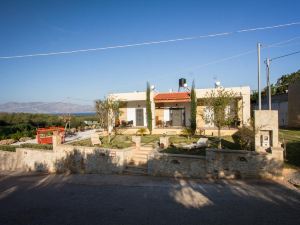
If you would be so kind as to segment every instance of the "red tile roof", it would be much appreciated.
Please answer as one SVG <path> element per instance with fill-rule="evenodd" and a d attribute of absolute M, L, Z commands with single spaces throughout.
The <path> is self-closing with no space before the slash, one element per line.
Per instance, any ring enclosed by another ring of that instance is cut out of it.
<path fill-rule="evenodd" d="M 155 102 L 189 102 L 190 100 L 190 93 L 188 92 L 175 92 L 173 93 L 160 93 L 155 96 L 154 99 Z"/>

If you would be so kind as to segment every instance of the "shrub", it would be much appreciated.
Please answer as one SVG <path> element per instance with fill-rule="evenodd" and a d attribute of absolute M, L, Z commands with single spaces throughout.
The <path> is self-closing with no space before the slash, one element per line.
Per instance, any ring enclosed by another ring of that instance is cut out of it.
<path fill-rule="evenodd" d="M 188 140 L 193 134 L 193 133 L 192 129 L 188 128 L 184 128 L 183 130 L 182 128 L 181 135 L 184 136 L 188 137 Z"/>
<path fill-rule="evenodd" d="M 15 152 L 16 151 L 16 147 L 18 146 L 10 145 L 0 145 L 0 150 L 3 151 Z"/>
<path fill-rule="evenodd" d="M 135 133 L 138 135 L 144 136 L 147 132 L 147 129 L 145 128 L 141 128 Z"/>
<path fill-rule="evenodd" d="M 31 148 L 38 149 L 49 150 L 53 150 L 53 145 L 45 144 L 38 144 L 24 143 L 26 144 L 21 144 L 20 147 L 25 148 Z"/>
<path fill-rule="evenodd" d="M 250 127 L 244 126 L 240 128 L 239 128 L 237 132 L 236 133 L 232 135 L 232 137 L 235 143 L 239 144 L 241 149 L 246 150 L 251 150 L 251 151 L 255 150 L 255 142 L 254 142 L 255 137 L 254 130 Z"/>

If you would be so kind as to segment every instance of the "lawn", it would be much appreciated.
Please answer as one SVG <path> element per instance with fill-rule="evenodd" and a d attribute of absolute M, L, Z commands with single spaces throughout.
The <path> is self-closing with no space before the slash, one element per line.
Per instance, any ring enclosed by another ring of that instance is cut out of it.
<path fill-rule="evenodd" d="M 166 152 L 170 153 L 179 154 L 203 154 L 203 151 L 199 152 L 198 150 L 193 151 L 191 150 L 183 150 L 180 146 L 197 142 L 201 136 L 197 135 L 192 137 L 188 137 L 179 135 L 175 136 L 170 136 L 169 140 L 170 144 L 175 146 L 169 148 Z M 101 140 L 102 144 L 101 147 L 110 148 L 116 148 L 121 149 L 130 147 L 135 145 L 132 141 L 132 135 L 117 135 L 111 137 L 111 143 L 108 143 L 108 137 L 102 137 Z M 228 149 L 236 149 L 234 150 L 240 149 L 239 145 L 234 142 L 231 136 L 222 137 L 222 144 L 223 148 Z M 146 135 L 141 137 L 141 144 L 152 144 L 154 147 L 159 141 L 159 137 L 162 135 Z M 69 144 L 76 146 L 87 146 L 91 147 L 93 146 L 90 139 L 83 139 L 85 140 L 76 141 Z M 217 137 L 209 137 L 209 141 L 210 145 L 209 147 L 213 148 L 217 148 Z"/>
<path fill-rule="evenodd" d="M 100 138 L 101 142 L 102 142 L 101 147 L 106 148 L 122 149 L 130 147 L 134 145 L 134 144 L 131 140 L 131 136 L 125 135 L 117 135 L 111 137 L 111 141 L 112 142 L 108 143 L 108 137 L 102 137 Z M 71 145 L 76 146 L 84 146 L 93 147 L 90 137 L 89 139 L 85 139 L 83 140 L 77 141 L 70 143 Z M 100 145 L 95 145 L 98 146 Z"/>
<path fill-rule="evenodd" d="M 43 150 L 53 150 L 53 146 L 52 145 L 44 144 L 37 144 L 23 143 L 25 144 L 17 145 L 0 145 L 0 150 L 2 151 L 6 151 L 15 152 L 16 150 L 16 148 L 27 148 Z"/>
<path fill-rule="evenodd" d="M 284 129 L 280 129 L 279 134 L 279 138 L 281 142 L 286 144 L 286 161 L 288 165 L 290 165 L 300 167 L 300 130 L 295 130 L 289 129 L 291 130 Z"/>

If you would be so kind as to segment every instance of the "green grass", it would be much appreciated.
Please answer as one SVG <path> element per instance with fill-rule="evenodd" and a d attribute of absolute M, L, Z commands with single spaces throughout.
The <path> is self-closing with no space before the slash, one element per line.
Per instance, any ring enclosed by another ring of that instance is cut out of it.
<path fill-rule="evenodd" d="M 196 155 L 200 155 L 205 156 L 206 150 L 205 152 L 205 148 L 191 149 L 189 150 L 174 146 L 171 146 L 167 148 L 159 152 L 161 152 L 161 153 L 178 154 Z"/>
<path fill-rule="evenodd" d="M 132 141 L 131 140 L 131 136 L 123 135 L 116 135 L 118 136 L 113 136 L 111 137 L 111 141 L 112 142 L 108 143 L 108 137 L 105 137 L 101 138 L 101 143 L 102 141 L 101 147 L 107 148 L 111 148 L 122 149 L 130 147 L 134 145 Z M 76 146 L 84 146 L 93 147 L 92 143 L 90 138 L 88 139 L 86 139 L 78 141 L 72 142 L 71 145 Z M 95 145 L 98 146 L 100 145 Z"/>
<path fill-rule="evenodd" d="M 38 144 L 24 143 L 26 144 L 21 144 L 20 147 L 25 148 L 41 149 L 44 150 L 53 150 L 53 145 L 49 144 Z"/>
<path fill-rule="evenodd" d="M 300 167 L 300 130 L 294 130 L 280 129 L 279 134 L 279 138 L 281 142 L 286 144 L 286 159 L 288 166 L 293 166 Z"/>
<path fill-rule="evenodd" d="M 1 151 L 15 152 L 16 151 L 16 147 L 17 147 L 19 146 L 11 145 L 0 145 L 0 151 Z"/>
<path fill-rule="evenodd" d="M 32 144 L 29 143 L 25 144 L 21 144 L 20 146 L 16 145 L 0 145 L 0 150 L 2 151 L 6 151 L 15 152 L 16 150 L 16 148 L 29 148 L 45 150 L 51 150 L 53 149 L 52 145 L 35 144 Z"/>

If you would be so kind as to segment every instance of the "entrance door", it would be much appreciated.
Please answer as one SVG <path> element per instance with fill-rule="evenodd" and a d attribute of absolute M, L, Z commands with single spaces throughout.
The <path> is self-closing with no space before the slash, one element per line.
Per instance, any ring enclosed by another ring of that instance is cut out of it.
<path fill-rule="evenodd" d="M 136 126 L 144 126 L 144 110 L 139 108 L 140 109 L 136 109 Z"/>
<path fill-rule="evenodd" d="M 181 109 L 172 109 L 172 114 L 171 117 L 172 115 L 171 119 L 172 121 L 172 126 L 183 126 L 183 110 Z"/>

